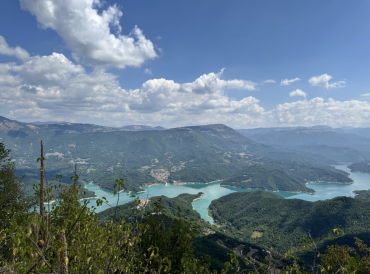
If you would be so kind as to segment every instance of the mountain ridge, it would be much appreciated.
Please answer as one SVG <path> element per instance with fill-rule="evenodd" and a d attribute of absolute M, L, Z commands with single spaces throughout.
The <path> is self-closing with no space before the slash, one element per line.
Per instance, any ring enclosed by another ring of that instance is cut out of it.
<path fill-rule="evenodd" d="M 19 171 L 29 175 L 25 176 L 34 183 L 38 180 L 36 160 L 39 156 L 38 142 L 43 138 L 47 169 L 47 175 L 50 179 L 57 174 L 65 174 L 65 184 L 72 173 L 73 168 L 77 163 L 83 181 L 96 183 L 101 187 L 111 191 L 116 178 L 125 178 L 126 191 L 138 192 L 143 190 L 140 186 L 162 183 L 189 182 L 205 183 L 225 178 L 223 185 L 228 184 L 228 178 L 237 183 L 238 187 L 250 188 L 250 184 L 244 184 L 238 178 L 250 173 L 254 187 L 275 190 L 314 192 L 304 184 L 306 180 L 310 181 L 326 179 L 346 182 L 350 181 L 347 173 L 325 166 L 325 162 L 302 154 L 277 149 L 254 141 L 231 128 L 221 124 L 182 127 L 163 130 L 124 131 L 88 124 L 75 124 L 71 123 L 35 126 L 22 123 L 5 121 L 0 123 L 0 137 L 12 151 L 14 157 L 19 167 Z M 251 172 L 254 168 L 264 166 L 267 172 L 261 175 Z M 266 175 L 271 174 L 275 170 L 280 170 L 279 178 L 274 177 L 273 183 Z M 293 165 L 299 173 L 289 171 Z M 264 181 L 272 182 L 268 184 L 261 185 Z"/>

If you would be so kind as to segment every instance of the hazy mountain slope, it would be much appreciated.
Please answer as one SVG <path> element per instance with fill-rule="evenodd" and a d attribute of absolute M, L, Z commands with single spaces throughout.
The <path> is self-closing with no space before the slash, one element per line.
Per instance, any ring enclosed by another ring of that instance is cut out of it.
<path fill-rule="evenodd" d="M 367 132 L 366 129 L 358 130 L 340 129 L 336 129 L 325 126 L 317 126 L 313 127 L 296 127 L 241 129 L 237 131 L 258 142 L 279 148 L 308 153 L 315 155 L 319 158 L 324 158 L 330 160 L 332 164 L 346 163 L 362 161 L 369 158 L 370 148 L 370 138 L 366 138 L 366 133 L 361 136 L 353 133 L 360 132 Z"/>
<path fill-rule="evenodd" d="M 338 171 L 322 165 L 326 162 L 300 153 L 283 151 L 255 142 L 232 129 L 223 125 L 214 125 L 186 127 L 163 130 L 139 131 L 121 131 L 99 126 L 82 124 L 64 124 L 35 126 L 8 120 L 0 121 L 0 137 L 12 151 L 20 173 L 26 173 L 31 183 L 37 181 L 37 165 L 36 160 L 39 156 L 39 141 L 43 138 L 46 163 L 46 168 L 48 179 L 58 174 L 64 174 L 64 183 L 68 182 L 76 163 L 81 180 L 98 183 L 102 188 L 111 189 L 116 178 L 125 178 L 126 191 L 141 191 L 140 186 L 156 183 L 179 182 L 197 182 L 202 183 L 235 177 L 257 165 L 262 165 L 269 170 L 279 170 L 285 174 L 281 183 L 275 186 L 269 185 L 262 186 L 271 190 L 282 189 L 289 189 L 293 191 L 312 191 L 303 184 L 308 180 L 325 179 L 331 181 L 339 181 L 346 182 L 350 180 L 345 172 Z M 257 182 L 262 182 L 265 175 L 253 173 Z M 16 131 L 16 136 L 11 130 Z"/>
<path fill-rule="evenodd" d="M 358 234 L 370 232 L 370 201 L 364 201 L 347 197 L 338 197 L 330 200 L 311 202 L 295 199 L 285 199 L 277 195 L 263 191 L 256 191 L 252 192 L 242 192 L 229 194 L 213 201 L 209 208 L 216 224 L 220 226 L 239 239 L 273 247 L 275 239 L 280 250 L 288 250 L 291 246 L 295 246 L 299 245 L 301 239 L 311 233 L 313 238 L 318 238 L 326 235 L 335 228 L 342 228 L 346 234 Z"/>
<path fill-rule="evenodd" d="M 368 161 L 362 161 L 364 162 L 360 162 L 354 163 L 348 166 L 351 170 L 351 172 L 357 172 L 370 173 L 370 162 Z"/>

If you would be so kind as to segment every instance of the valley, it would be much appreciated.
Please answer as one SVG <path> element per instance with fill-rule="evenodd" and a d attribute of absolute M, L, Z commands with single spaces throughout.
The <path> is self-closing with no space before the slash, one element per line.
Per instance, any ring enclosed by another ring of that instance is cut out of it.
<path fill-rule="evenodd" d="M 194 126 L 168 129 L 139 126 L 112 128 L 93 125 L 64 123 L 51 125 L 47 124 L 31 125 L 3 118 L 0 122 L 0 138 L 12 151 L 18 174 L 24 174 L 29 189 L 39 181 L 38 163 L 34 160 L 39 156 L 39 139 L 43 138 L 45 154 L 45 174 L 49 181 L 58 174 L 63 174 L 62 184 L 69 185 L 75 166 L 83 189 L 80 199 L 89 199 L 90 205 L 94 205 L 96 200 L 104 197 L 109 201 L 96 209 L 102 223 L 116 215 L 115 205 L 119 206 L 117 211 L 120 218 L 124 216 L 129 222 L 140 217 L 133 203 L 133 195 L 143 201 L 150 201 L 161 196 L 170 215 L 175 216 L 176 206 L 189 211 L 190 217 L 208 233 L 217 233 L 238 239 L 239 243 L 251 243 L 261 246 L 273 247 L 267 226 L 276 230 L 281 238 L 279 252 L 288 251 L 291 243 L 295 244 L 313 228 L 305 225 L 294 228 L 284 228 L 285 220 L 289 219 L 292 226 L 299 223 L 301 211 L 317 206 L 317 212 L 304 218 L 308 221 L 329 218 L 318 208 L 345 203 L 344 214 L 350 218 L 345 226 L 338 218 L 315 236 L 319 237 L 335 226 L 346 229 L 346 233 L 359 233 L 367 239 L 367 230 L 361 230 L 367 223 L 366 217 L 358 227 L 348 224 L 354 222 L 353 212 L 360 208 L 368 194 L 364 190 L 370 189 L 370 174 L 353 172 L 359 170 L 346 165 L 352 162 L 367 163 L 366 148 L 370 141 L 367 137 L 328 128 L 282 129 L 235 130 L 224 125 Z M 113 194 L 113 184 L 117 178 L 123 178 L 125 186 L 119 198 Z M 243 213 L 246 208 L 252 212 L 258 212 L 263 208 L 263 218 L 270 218 L 273 222 L 258 223 L 256 216 Z M 150 211 L 153 204 L 144 202 L 141 210 Z M 333 137 L 333 143 L 325 142 L 327 135 Z M 357 193 L 358 199 L 352 199 Z M 269 136 L 276 135 L 276 140 Z M 293 212 L 293 207 L 299 211 Z"/>
<path fill-rule="evenodd" d="M 92 125 L 63 123 L 54 125 L 30 125 L 2 118 L 0 122 L 0 137 L 12 151 L 12 155 L 17 164 L 18 173 L 26 175 L 25 179 L 31 186 L 38 181 L 37 164 L 36 160 L 39 154 L 39 140 L 43 139 L 47 164 L 46 174 L 49 179 L 63 173 L 63 183 L 68 183 L 76 164 L 81 180 L 94 183 L 107 190 L 111 190 L 115 180 L 119 178 L 125 178 L 125 192 L 141 192 L 144 186 L 163 183 L 206 183 L 218 180 L 223 180 L 222 184 L 246 189 L 257 188 L 275 191 L 282 191 L 314 193 L 305 183 L 313 181 L 322 181 L 351 183 L 348 173 L 332 168 L 329 160 L 301 152 L 277 148 L 254 141 L 224 125 L 213 125 L 186 127 L 163 130 L 138 130 L 132 131 Z"/>

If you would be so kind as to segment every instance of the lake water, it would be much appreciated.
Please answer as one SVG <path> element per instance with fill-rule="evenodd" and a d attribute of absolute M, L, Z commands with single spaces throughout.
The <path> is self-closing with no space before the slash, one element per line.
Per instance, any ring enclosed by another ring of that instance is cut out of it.
<path fill-rule="evenodd" d="M 207 209 L 212 200 L 216 199 L 233 192 L 250 192 L 255 190 L 249 189 L 243 189 L 224 186 L 220 186 L 221 181 L 208 184 L 196 184 L 176 185 L 168 184 L 167 186 L 163 185 L 155 185 L 148 187 L 142 187 L 146 191 L 143 193 L 131 193 L 139 196 L 140 199 L 145 199 L 150 197 L 163 195 L 172 198 L 177 196 L 182 193 L 196 194 L 202 191 L 205 195 L 201 198 L 193 203 L 194 209 L 199 212 L 203 219 L 207 220 L 211 223 L 213 223 L 213 219 L 208 216 L 208 211 Z M 339 196 L 346 196 L 354 197 L 353 190 L 366 190 L 370 188 L 370 174 L 362 173 L 351 173 L 349 169 L 343 165 L 337 165 L 336 168 L 350 173 L 350 178 L 354 180 L 354 184 L 342 184 L 319 182 L 314 182 L 307 185 L 310 188 L 314 189 L 317 193 L 312 195 L 303 193 L 273 192 L 285 198 L 296 198 L 311 201 L 330 199 Z M 90 190 L 94 191 L 99 198 L 106 197 L 111 207 L 117 205 L 117 196 L 114 196 L 112 192 L 101 189 L 96 184 L 87 184 L 86 187 Z M 130 196 L 122 192 L 119 199 L 119 204 L 123 204 L 133 200 Z M 102 211 L 110 207 L 108 205 L 104 205 L 95 210 L 98 212 Z M 92 205 L 96 205 L 94 199 L 90 199 Z"/>

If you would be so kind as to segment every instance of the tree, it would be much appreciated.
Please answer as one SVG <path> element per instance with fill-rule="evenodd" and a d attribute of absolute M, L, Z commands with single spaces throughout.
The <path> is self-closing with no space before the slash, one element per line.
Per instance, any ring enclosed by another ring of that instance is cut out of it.
<path fill-rule="evenodd" d="M 21 178 L 15 175 L 15 164 L 10 156 L 10 150 L 5 148 L 4 142 L 0 142 L 0 230 L 5 228 L 9 226 L 9 221 L 14 212 L 18 212 L 17 216 L 22 220 L 24 216 L 28 214 L 28 210 L 30 206 L 30 197 L 27 198 L 25 195 L 25 187 L 21 180 Z"/>
<path fill-rule="evenodd" d="M 126 224 L 124 220 L 117 222 L 111 221 L 103 224 L 99 223 L 94 206 L 88 207 L 89 201 L 84 200 L 83 204 L 79 203 L 81 187 L 78 183 L 78 176 L 76 172 L 71 178 L 73 182 L 70 186 L 60 185 L 60 191 L 50 210 L 44 210 L 45 217 L 35 211 L 24 217 L 24 222 L 17 222 L 21 214 L 18 210 L 12 213 L 7 230 L 0 230 L 0 244 L 10 250 L 9 256 L 4 258 L 0 252 L 0 268 L 7 273 L 58 273 L 62 274 L 75 273 L 209 273 L 209 263 L 195 258 L 192 249 L 192 237 L 197 230 L 181 219 L 181 214 L 168 228 L 159 218 L 147 218 L 147 223 Z M 122 179 L 116 181 L 117 193 L 119 200 L 119 190 L 125 186 Z M 48 186 L 45 190 L 45 195 L 49 196 L 53 188 Z M 105 198 L 96 200 L 97 206 L 104 204 Z M 158 231 L 155 239 L 151 237 Z M 60 181 L 59 175 L 54 181 Z M 141 202 L 136 198 L 136 204 Z M 157 241 L 159 236 L 161 241 Z"/>

